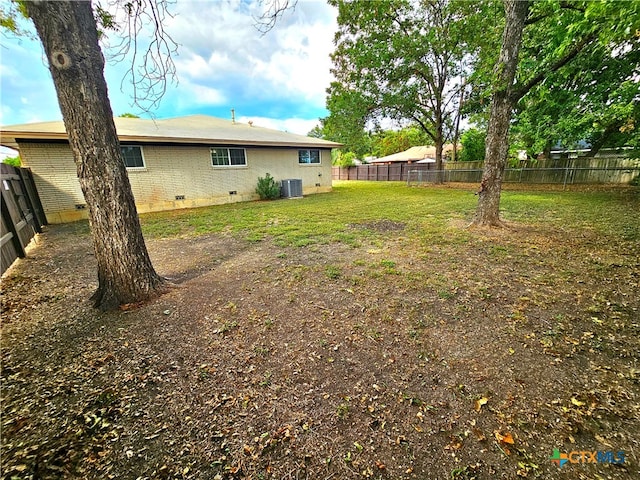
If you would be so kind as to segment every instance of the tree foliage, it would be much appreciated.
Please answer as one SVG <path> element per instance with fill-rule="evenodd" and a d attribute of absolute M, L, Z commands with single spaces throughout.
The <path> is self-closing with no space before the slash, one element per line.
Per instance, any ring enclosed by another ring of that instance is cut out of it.
<path fill-rule="evenodd" d="M 410 0 L 353 1 L 329 0 L 338 10 L 338 31 L 336 35 L 336 49 L 332 56 L 336 81 L 330 85 L 327 105 L 330 112 L 326 124 L 331 130 L 341 132 L 347 145 L 361 142 L 363 132 L 368 124 L 376 125 L 387 118 L 401 125 L 414 124 L 422 129 L 436 147 L 437 164 L 441 168 L 443 144 L 451 137 L 460 103 L 466 87 L 465 78 L 475 47 L 469 40 L 477 37 L 475 29 L 481 27 L 478 18 L 486 4 L 443 0 L 428 1 Z"/>
<path fill-rule="evenodd" d="M 474 161 L 483 161 L 485 157 L 486 141 L 485 143 L 486 134 L 487 133 L 476 128 L 471 128 L 462 133 L 460 141 L 462 148 L 458 155 L 458 160 L 467 162 Z"/>
<path fill-rule="evenodd" d="M 332 151 L 332 165 L 336 166 L 347 167 L 356 166 L 356 157 L 355 153 L 351 152 L 347 152 L 339 150 Z"/>
<path fill-rule="evenodd" d="M 352 136 L 349 143 L 339 150 L 333 161 L 333 165 L 352 166 L 356 158 L 362 160 L 367 156 L 378 157 L 389 155 L 406 150 L 414 146 L 430 145 L 434 142 L 419 126 L 411 125 L 405 128 L 394 130 L 384 130 L 380 129 L 374 132 L 368 132 L 363 129 L 357 136 L 357 143 Z M 321 125 L 315 127 L 307 134 L 310 136 L 339 142 L 339 136 L 333 135 L 333 131 L 327 128 L 326 119 L 322 119 Z"/>
<path fill-rule="evenodd" d="M 371 152 L 371 141 L 366 127 L 368 115 L 366 105 L 360 95 L 356 92 L 345 90 L 337 83 L 331 86 L 332 91 L 327 100 L 327 107 L 330 112 L 329 116 L 321 120 L 321 126 L 325 138 L 343 144 L 346 151 L 352 152 L 358 157 L 363 157 Z"/>
<path fill-rule="evenodd" d="M 410 126 L 397 130 L 386 130 L 377 132 L 372 135 L 372 146 L 371 153 L 373 156 L 380 157 L 389 155 L 406 150 L 414 146 L 429 145 L 433 144 L 432 138 L 428 135 L 418 126 Z"/>
<path fill-rule="evenodd" d="M 519 104 L 525 106 L 530 98 L 535 105 L 535 94 L 564 87 L 560 79 L 567 79 L 577 86 L 573 90 L 583 105 L 589 103 L 589 87 L 596 85 L 603 52 L 622 54 L 634 48 L 640 25 L 640 6 L 639 2 L 541 0 L 534 2 L 517 2 L 505 0 L 506 19 L 500 56 L 488 83 L 491 87 L 492 109 L 489 123 L 485 165 L 475 223 L 498 225 L 501 180 L 505 165 L 508 148 L 508 129 L 513 109 Z M 599 124 L 600 137 L 607 137 L 607 129 L 614 129 L 620 116 L 613 107 L 612 97 L 599 104 L 612 113 L 604 113 L 605 120 Z M 548 131 L 553 121 L 550 114 L 528 123 L 540 125 L 541 130 Z M 622 117 L 628 119 L 624 128 L 632 129 L 628 107 L 624 107 Z M 512 79 L 504 74 L 516 61 L 516 68 Z M 625 82 L 615 83 L 614 91 L 621 87 L 626 91 Z M 498 117 L 502 126 L 497 130 L 493 128 Z M 539 103 L 542 112 L 548 107 Z M 521 47 L 523 55 L 517 57 Z"/>
<path fill-rule="evenodd" d="M 17 167 L 21 167 L 22 163 L 20 158 L 19 156 L 15 156 L 13 157 L 5 157 L 2 161 L 2 163 Z"/>
<path fill-rule="evenodd" d="M 640 106 L 638 81 L 640 77 L 640 35 L 623 35 L 619 36 L 613 35 L 601 39 L 596 38 L 579 53 L 573 61 L 560 70 L 553 72 L 523 98 L 517 108 L 514 133 L 531 154 L 546 151 L 557 143 L 572 149 L 585 140 L 591 147 L 591 154 L 595 154 L 601 147 L 617 147 L 637 144 L 639 135 Z M 628 15 L 635 14 L 627 10 Z"/>
<path fill-rule="evenodd" d="M 26 7 L 24 2 L 11 1 L 0 4 L 0 31 L 4 34 L 14 35 L 20 37 L 28 37 L 32 38 L 33 34 L 28 30 L 21 26 L 20 20 L 27 17 Z"/>

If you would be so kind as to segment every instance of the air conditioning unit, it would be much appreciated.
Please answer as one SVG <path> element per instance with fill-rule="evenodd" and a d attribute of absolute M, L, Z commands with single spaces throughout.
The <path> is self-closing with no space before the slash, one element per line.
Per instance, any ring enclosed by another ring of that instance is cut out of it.
<path fill-rule="evenodd" d="M 285 198 L 298 198 L 303 196 L 302 191 L 302 179 L 286 179 L 281 181 L 281 196 Z"/>

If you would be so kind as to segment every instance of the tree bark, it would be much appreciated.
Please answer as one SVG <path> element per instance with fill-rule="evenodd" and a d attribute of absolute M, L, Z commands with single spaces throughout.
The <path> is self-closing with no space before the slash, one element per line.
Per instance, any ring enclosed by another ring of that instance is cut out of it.
<path fill-rule="evenodd" d="M 90 1 L 47 1 L 43 2 L 26 2 L 27 10 L 45 50 L 72 152 L 77 166 L 77 174 L 88 208 L 95 255 L 98 265 L 98 287 L 92 298 L 95 306 L 103 310 L 115 308 L 123 304 L 142 302 L 155 294 L 165 281 L 154 270 L 144 242 L 131 188 L 122 157 L 104 77 L 104 59 L 98 43 L 97 28 Z"/>
<path fill-rule="evenodd" d="M 438 134 L 435 144 L 436 152 L 435 151 L 436 161 L 435 167 L 436 171 L 436 175 L 434 181 L 437 184 L 442 184 L 444 179 L 443 171 L 444 167 L 443 162 L 443 156 L 444 144 L 443 135 Z"/>
<path fill-rule="evenodd" d="M 463 82 L 463 87 L 460 91 L 460 97 L 456 114 L 455 121 L 454 132 L 452 142 L 453 147 L 451 157 L 451 161 L 454 162 L 458 161 L 458 154 L 457 149 L 460 136 L 459 132 L 463 106 L 464 106 L 466 85 L 466 78 Z"/>
<path fill-rule="evenodd" d="M 488 126 L 484 169 L 479 192 L 479 199 L 473 225 L 490 226 L 501 226 L 499 211 L 502 179 L 508 155 L 508 135 L 512 112 L 518 99 L 513 87 L 523 32 L 530 6 L 529 0 L 504 0 L 506 19 L 499 58 L 494 69 L 494 88 L 492 99 L 490 118 Z"/>
<path fill-rule="evenodd" d="M 621 126 L 621 122 L 613 122 L 615 123 L 608 124 L 604 130 L 595 141 L 592 142 L 590 149 L 586 156 L 589 157 L 595 157 L 598 152 L 600 151 L 612 134 L 619 130 Z"/>

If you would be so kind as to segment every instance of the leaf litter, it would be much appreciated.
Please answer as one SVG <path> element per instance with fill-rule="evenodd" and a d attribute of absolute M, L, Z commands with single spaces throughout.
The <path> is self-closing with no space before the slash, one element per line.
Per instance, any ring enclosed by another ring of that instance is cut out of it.
<path fill-rule="evenodd" d="M 571 465 L 571 478 L 637 479 L 640 421 L 638 244 L 618 244 L 587 231 L 556 230 L 539 225 L 480 232 L 464 243 L 430 245 L 422 251 L 399 229 L 384 229 L 358 247 L 337 244 L 282 248 L 266 239 L 256 244 L 223 233 L 187 239 L 155 239 L 148 242 L 156 268 L 180 286 L 153 302 L 108 313 L 95 312 L 86 300 L 96 285 L 89 236 L 76 225 L 50 226 L 28 258 L 20 261 L 2 281 L 2 478 L 284 479 L 289 478 L 554 478 L 559 468 L 549 460 L 554 451 L 626 451 L 627 463 Z M 328 265 L 340 274 L 326 275 Z"/>

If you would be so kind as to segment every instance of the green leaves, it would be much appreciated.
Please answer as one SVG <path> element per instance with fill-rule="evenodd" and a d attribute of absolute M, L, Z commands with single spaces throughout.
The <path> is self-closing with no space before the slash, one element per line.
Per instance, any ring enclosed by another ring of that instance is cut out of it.
<path fill-rule="evenodd" d="M 350 148 L 350 140 L 360 140 L 357 134 L 366 127 L 384 120 L 393 120 L 401 126 L 410 122 L 419 125 L 429 138 L 429 143 L 442 144 L 451 136 L 469 65 L 477 47 L 470 39 L 481 38 L 473 34 L 480 23 L 480 9 L 465 2 L 446 1 L 426 2 L 411 2 L 399 0 L 388 0 L 377 2 L 358 0 L 350 2 L 332 0 L 331 4 L 338 7 L 338 32 L 336 36 L 336 49 L 332 56 L 336 81 L 330 86 L 327 104 L 330 114 L 325 123 L 332 130 L 347 132 L 348 141 L 342 141 Z"/>
<path fill-rule="evenodd" d="M 519 105 L 514 134 L 532 154 L 541 151 L 548 145 L 559 143 L 571 148 L 583 139 L 592 145 L 592 154 L 602 147 L 639 144 L 636 126 L 638 119 L 637 97 L 640 54 L 640 38 L 635 35 L 640 14 L 640 7 L 637 2 L 560 2 L 549 0 L 534 3 L 530 19 L 538 19 L 525 30 L 522 59 L 518 73 L 519 84 L 530 89 Z M 570 60 L 563 63 L 564 57 Z"/>

